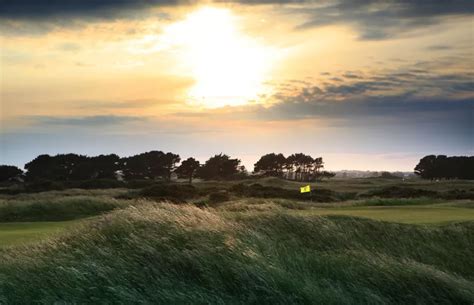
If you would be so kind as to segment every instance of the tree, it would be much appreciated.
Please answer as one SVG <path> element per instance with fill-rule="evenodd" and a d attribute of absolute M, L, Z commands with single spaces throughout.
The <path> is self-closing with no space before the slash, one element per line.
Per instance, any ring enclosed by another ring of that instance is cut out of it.
<path fill-rule="evenodd" d="M 396 179 L 400 178 L 400 177 L 393 174 L 389 172 L 385 171 L 384 171 L 382 172 L 381 172 L 379 176 L 380 178 L 389 179 Z"/>
<path fill-rule="evenodd" d="M 241 161 L 238 159 L 232 159 L 227 155 L 221 153 L 212 157 L 206 161 L 204 165 L 200 167 L 197 173 L 198 177 L 208 180 L 215 179 L 229 179 L 245 170 L 242 166 L 239 166 Z"/>
<path fill-rule="evenodd" d="M 191 157 L 183 161 L 181 164 L 175 171 L 179 178 L 184 178 L 188 179 L 190 184 L 192 183 L 192 180 L 198 169 L 199 169 L 200 165 L 199 161 L 198 161 Z"/>
<path fill-rule="evenodd" d="M 323 159 L 322 157 L 318 157 L 313 159 L 313 174 L 317 175 L 319 171 L 323 168 L 324 168 L 324 164 Z"/>
<path fill-rule="evenodd" d="M 116 171 L 119 169 L 119 165 L 120 157 L 114 153 L 109 155 L 101 155 L 93 157 L 88 157 L 73 167 L 71 173 L 70 178 L 76 180 L 99 179 L 115 179 L 116 175 Z"/>
<path fill-rule="evenodd" d="M 23 174 L 23 171 L 17 167 L 15 166 L 4 165 L 0 165 L 0 182 L 8 181 L 9 180 L 17 177 Z"/>
<path fill-rule="evenodd" d="M 125 179 L 151 179 L 162 178 L 167 180 L 171 180 L 171 174 L 176 167 L 176 163 L 180 162 L 180 156 L 169 152 L 165 153 L 161 151 L 151 151 L 129 157 L 120 159 L 120 165 Z"/>
<path fill-rule="evenodd" d="M 430 155 L 422 158 L 416 166 L 414 170 L 416 174 L 425 179 L 474 179 L 474 156 L 456 156 L 448 157 L 444 155 Z"/>
<path fill-rule="evenodd" d="M 428 179 L 434 179 L 435 175 L 435 168 L 436 156 L 434 155 L 430 155 L 422 158 L 416 166 L 414 170 L 415 174 L 419 175 L 421 178 Z"/>
<path fill-rule="evenodd" d="M 284 164 L 285 166 L 286 159 L 283 154 L 270 153 L 263 156 L 255 163 L 254 168 L 254 172 L 257 173 L 261 172 L 266 175 L 273 176 L 277 177 L 282 175 Z"/>
<path fill-rule="evenodd" d="M 313 158 L 309 155 L 301 153 L 291 154 L 286 160 L 286 163 L 284 167 L 289 170 L 288 176 L 293 176 L 290 174 L 294 171 L 295 175 L 294 176 L 294 180 L 307 181 L 313 180 L 318 172 L 323 166 L 323 162 L 321 157 L 317 158 Z"/>
<path fill-rule="evenodd" d="M 163 171 L 164 175 L 168 181 L 170 181 L 172 172 L 176 169 L 176 164 L 180 162 L 180 157 L 178 154 L 174 154 L 170 152 L 169 152 L 162 156 L 161 160 L 163 168 Z"/>
<path fill-rule="evenodd" d="M 26 177 L 31 180 L 39 179 L 62 180 L 69 180 L 74 167 L 78 164 L 87 160 L 86 156 L 74 154 L 70 153 L 71 154 L 60 154 L 53 156 L 46 155 L 41 155 L 36 158 L 25 165 L 25 169 L 27 170 Z"/>
<path fill-rule="evenodd" d="M 332 178 L 336 176 L 336 173 L 331 172 L 327 171 L 324 171 L 317 173 L 316 178 L 318 179 L 322 179 L 320 180 L 327 178 L 325 179 L 329 179 Z"/>

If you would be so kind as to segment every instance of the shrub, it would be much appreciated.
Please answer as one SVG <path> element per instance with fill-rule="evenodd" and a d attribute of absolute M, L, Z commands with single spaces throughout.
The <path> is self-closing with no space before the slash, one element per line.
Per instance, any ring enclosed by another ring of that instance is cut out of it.
<path fill-rule="evenodd" d="M 421 189 L 412 188 L 395 186 L 387 187 L 371 191 L 360 196 L 365 197 L 372 197 L 370 196 L 385 198 L 404 198 L 427 197 L 435 197 L 439 194 L 437 192 Z"/>
<path fill-rule="evenodd" d="M 97 189 L 118 188 L 123 187 L 125 186 L 124 182 L 113 179 L 96 179 L 92 180 L 86 180 L 78 182 L 75 187 L 85 189 Z"/>
<path fill-rule="evenodd" d="M 220 192 L 216 192 L 209 194 L 209 202 L 212 203 L 219 203 L 223 202 L 228 201 L 230 200 L 230 196 L 228 192 L 226 191 L 218 191 Z"/>
<path fill-rule="evenodd" d="M 135 180 L 130 180 L 126 182 L 126 187 L 134 189 L 147 187 L 151 186 L 156 183 L 156 181 L 148 179 L 149 180 L 143 179 L 133 179 Z"/>
<path fill-rule="evenodd" d="M 144 189 L 139 192 L 139 196 L 150 198 L 156 200 L 168 200 L 177 203 L 189 199 L 197 197 L 199 193 L 196 188 L 192 185 L 186 184 L 167 184 L 161 183 L 150 186 Z"/>
<path fill-rule="evenodd" d="M 440 197 L 444 199 L 454 200 L 465 199 L 469 199 L 474 200 L 474 194 L 473 190 L 467 191 L 468 190 L 464 190 L 454 189 L 455 190 L 450 190 L 446 192 L 440 193 Z"/>
<path fill-rule="evenodd" d="M 64 183 L 58 181 L 46 180 L 37 180 L 26 184 L 25 189 L 28 192 L 39 192 L 55 190 L 61 190 L 65 189 L 65 187 Z"/>
<path fill-rule="evenodd" d="M 273 198 L 293 199 L 300 200 L 310 200 L 318 202 L 328 202 L 336 200 L 335 196 L 338 194 L 330 190 L 319 188 L 313 190 L 311 194 L 305 193 L 300 193 L 298 189 L 291 190 L 278 187 L 267 186 L 263 186 L 257 183 L 248 185 L 241 183 L 240 184 L 234 185 L 231 189 L 234 193 L 240 196 L 245 197 Z"/>

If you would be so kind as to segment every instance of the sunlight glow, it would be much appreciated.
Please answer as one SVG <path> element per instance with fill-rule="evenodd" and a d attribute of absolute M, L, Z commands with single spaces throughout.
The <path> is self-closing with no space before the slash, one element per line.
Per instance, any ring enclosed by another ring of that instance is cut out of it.
<path fill-rule="evenodd" d="M 266 74 L 268 74 L 274 51 L 270 47 L 265 47 L 256 40 L 239 32 L 237 25 L 237 19 L 228 9 L 205 7 L 188 15 L 184 20 L 170 25 L 165 30 L 165 35 L 177 45 L 184 62 L 188 64 L 191 73 L 191 77 L 195 79 L 195 83 L 188 93 L 189 103 L 210 108 L 228 106 L 243 105 L 257 98 L 259 94 L 265 93 L 263 84 Z"/>

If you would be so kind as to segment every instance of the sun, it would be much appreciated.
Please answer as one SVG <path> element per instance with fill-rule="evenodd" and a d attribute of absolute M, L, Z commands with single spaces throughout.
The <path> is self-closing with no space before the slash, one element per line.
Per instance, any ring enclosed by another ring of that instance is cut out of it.
<path fill-rule="evenodd" d="M 204 7 L 186 16 L 183 20 L 170 25 L 165 30 L 166 34 L 178 46 L 180 59 L 184 61 L 192 78 L 196 81 L 187 94 L 188 102 L 192 104 L 212 108 L 227 106 L 243 105 L 255 100 L 265 91 L 263 83 L 270 69 L 274 51 L 272 48 L 265 46 L 256 39 L 241 32 L 238 26 L 238 18 L 228 9 L 209 7 Z"/>

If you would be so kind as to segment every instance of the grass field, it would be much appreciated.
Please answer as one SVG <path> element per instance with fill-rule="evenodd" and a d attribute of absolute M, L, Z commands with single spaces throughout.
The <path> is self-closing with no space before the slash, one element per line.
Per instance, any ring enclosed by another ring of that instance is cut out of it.
<path fill-rule="evenodd" d="M 473 304 L 474 297 L 474 201 L 470 199 L 454 200 L 433 197 L 395 198 L 362 197 L 343 201 L 319 202 L 301 201 L 285 198 L 247 198 L 232 194 L 220 202 L 208 201 L 202 192 L 186 204 L 158 203 L 151 199 L 136 198 L 140 192 L 121 189 L 106 190 L 71 190 L 0 196 L 0 304 L 293 304 Z M 395 183 L 370 179 L 356 181 L 328 182 L 329 188 L 343 192 L 358 190 L 360 194 Z M 298 183 L 264 178 L 259 184 L 288 189 L 297 188 Z M 470 191 L 474 184 L 467 182 L 442 182 L 443 192 L 461 188 Z M 217 182 L 203 182 L 196 185 L 200 189 L 215 189 Z M 425 187 L 434 190 L 429 182 L 417 182 L 413 188 Z M 230 182 L 218 188 L 232 187 L 236 182 Z"/>
<path fill-rule="evenodd" d="M 0 246 L 10 246 L 30 243 L 47 238 L 62 232 L 66 229 L 71 227 L 75 224 L 79 223 L 79 221 L 60 221 L 56 222 L 22 222 L 4 223 L 0 223 Z"/>
<path fill-rule="evenodd" d="M 308 211 L 299 212 L 299 214 L 306 216 L 313 215 L 344 215 L 358 217 L 364 217 L 372 219 L 398 223 L 421 224 L 426 224 L 439 225 L 453 222 L 474 221 L 474 209 L 451 207 L 425 206 L 421 207 L 417 206 L 418 207 L 364 207 L 352 208 L 330 209 L 315 209 Z"/>

